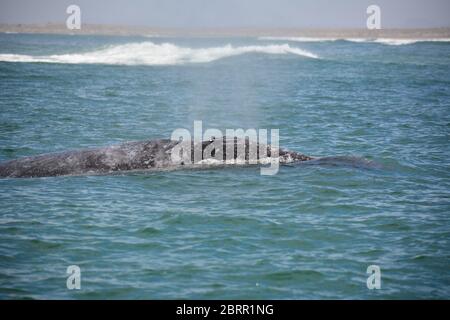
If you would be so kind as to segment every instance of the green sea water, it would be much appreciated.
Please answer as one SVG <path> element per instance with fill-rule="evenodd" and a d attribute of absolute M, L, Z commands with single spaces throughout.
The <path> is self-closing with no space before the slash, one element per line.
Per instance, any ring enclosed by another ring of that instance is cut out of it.
<path fill-rule="evenodd" d="M 280 129 L 280 146 L 314 156 L 354 156 L 370 159 L 381 166 L 374 168 L 334 165 L 282 167 L 275 176 L 262 176 L 255 167 L 89 176 L 75 176 L 0 180 L 0 299 L 178 299 L 351 299 L 450 298 L 450 42 L 420 42 L 405 44 L 343 41 L 302 42 L 277 39 L 237 38 L 160 38 L 0 34 L 0 161 L 49 152 L 108 145 L 133 140 L 169 138 L 175 128 L 192 129 L 194 119 L 203 121 L 204 128 L 253 128 Z M 66 284 L 70 264 L 81 268 L 81 290 L 69 290 Z M 369 290 L 366 284 L 370 264 L 381 268 L 381 289 Z"/>

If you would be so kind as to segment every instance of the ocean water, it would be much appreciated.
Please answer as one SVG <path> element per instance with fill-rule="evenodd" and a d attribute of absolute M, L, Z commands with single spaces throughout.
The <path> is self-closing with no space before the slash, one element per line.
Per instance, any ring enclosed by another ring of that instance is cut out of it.
<path fill-rule="evenodd" d="M 354 166 L 350 160 L 326 165 L 282 167 L 276 176 L 262 176 L 256 167 L 93 176 L 75 176 L 0 180 L 0 299 L 173 299 L 351 299 L 450 298 L 450 139 L 450 41 L 343 40 L 315 41 L 299 38 L 171 38 L 0 34 L 0 161 L 49 152 L 114 144 L 126 141 L 169 137 L 175 128 L 192 128 L 194 120 L 202 120 L 204 128 L 253 128 L 280 129 L 280 146 L 314 156 L 352 156 L 373 160 L 379 167 Z M 76 265 L 81 268 L 81 290 L 67 290 L 67 266 Z M 381 289 L 368 290 L 366 283 L 370 264 L 381 268 Z"/>

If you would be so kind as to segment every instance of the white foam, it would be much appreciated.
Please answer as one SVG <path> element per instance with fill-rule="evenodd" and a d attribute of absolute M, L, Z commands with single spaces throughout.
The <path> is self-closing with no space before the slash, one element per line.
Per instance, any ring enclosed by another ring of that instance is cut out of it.
<path fill-rule="evenodd" d="M 224 160 L 220 160 L 212 158 L 207 158 L 209 159 L 204 159 L 198 162 L 196 164 L 209 166 L 230 165 L 236 165 L 238 166 L 243 165 L 247 165 L 249 164 L 248 160 L 242 159 L 237 158 L 237 159 Z M 287 158 L 282 160 L 281 162 L 279 157 L 275 158 L 267 157 L 263 157 L 265 158 L 256 159 L 256 161 L 254 164 L 264 165 L 266 164 L 270 164 L 275 161 L 275 162 L 279 162 L 286 163 L 291 162 L 294 160 L 291 158 Z"/>
<path fill-rule="evenodd" d="M 282 41 L 301 42 L 329 42 L 341 40 L 346 41 L 358 43 L 377 43 L 387 45 L 406 45 L 423 42 L 450 42 L 450 38 L 410 39 L 386 38 L 377 38 L 373 39 L 363 38 L 326 38 L 304 37 L 259 37 L 258 40 Z"/>
<path fill-rule="evenodd" d="M 350 42 L 361 43 L 369 43 L 373 42 L 373 39 L 357 38 L 344 38 L 346 39 L 342 39 L 342 40 Z"/>
<path fill-rule="evenodd" d="M 202 165 L 211 165 L 209 166 L 223 165 L 225 163 L 224 161 L 212 158 L 207 158 L 209 159 L 204 159 L 198 162 L 197 163 L 197 164 Z"/>
<path fill-rule="evenodd" d="M 372 41 L 372 42 L 384 44 L 389 45 L 407 45 L 422 42 L 450 42 L 450 39 L 445 38 L 435 39 L 399 39 L 383 38 L 379 38 Z"/>
<path fill-rule="evenodd" d="M 265 37 L 259 37 L 258 40 L 278 41 L 283 41 L 302 42 L 325 42 L 341 40 L 338 38 L 324 38 L 304 37 L 275 37 L 267 36 Z"/>
<path fill-rule="evenodd" d="M 395 39 L 383 38 L 379 38 L 377 39 L 367 39 L 366 41 L 362 41 L 360 42 L 377 43 L 387 45 L 395 45 L 393 46 L 402 45 L 406 45 L 413 44 L 419 42 L 418 40 L 410 39 Z M 348 41 L 352 41 L 350 38 Z"/>
<path fill-rule="evenodd" d="M 420 39 L 422 40 L 416 39 L 404 39 L 384 38 L 369 39 L 361 38 L 345 38 L 347 39 L 343 39 L 343 40 L 351 42 L 360 43 L 375 43 L 387 45 L 405 45 L 428 41 L 434 41 L 432 40 L 426 40 Z"/>
<path fill-rule="evenodd" d="M 249 53 L 284 54 L 291 54 L 311 58 L 318 58 L 318 56 L 310 52 L 297 48 L 289 46 L 289 44 L 256 46 L 244 46 L 236 47 L 229 45 L 220 47 L 200 48 L 196 48 L 180 47 L 170 43 L 156 44 L 152 42 L 144 42 L 140 43 L 133 43 L 108 47 L 103 49 L 84 53 L 37 56 L 14 54 L 0 54 L 0 61 L 13 62 L 36 62 L 55 63 L 78 64 L 102 64 L 125 65 L 172 65 L 188 63 L 205 63 L 228 57 Z"/>

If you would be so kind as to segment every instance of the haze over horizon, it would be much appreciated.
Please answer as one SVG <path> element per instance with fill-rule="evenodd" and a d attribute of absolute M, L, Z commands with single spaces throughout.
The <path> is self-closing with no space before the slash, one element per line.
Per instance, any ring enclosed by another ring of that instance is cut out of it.
<path fill-rule="evenodd" d="M 281 0 L 277 1 L 263 0 L 229 1 L 209 0 L 193 0 L 180 3 L 175 0 L 158 1 L 154 0 L 100 0 L 93 2 L 85 0 L 64 0 L 60 1 L 44 0 L 38 2 L 29 0 L 0 0 L 0 24 L 31 24 L 64 23 L 67 18 L 66 8 L 73 3 L 81 8 L 83 24 L 99 24 L 172 28 L 311 28 L 365 28 L 367 16 L 366 9 L 369 5 L 376 4 L 381 8 L 381 16 L 382 28 L 425 28 L 450 27 L 450 1 L 442 0 L 399 0 L 395 1 L 381 0 L 348 0 L 330 3 L 324 0 Z"/>

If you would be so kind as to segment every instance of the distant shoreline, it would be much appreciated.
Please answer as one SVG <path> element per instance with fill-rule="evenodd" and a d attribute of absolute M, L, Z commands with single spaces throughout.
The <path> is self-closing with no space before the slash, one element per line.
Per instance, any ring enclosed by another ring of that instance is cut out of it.
<path fill-rule="evenodd" d="M 68 30 L 64 24 L 52 24 L 0 24 L 0 33 L 16 33 L 49 34 L 110 35 L 129 36 L 187 36 L 210 37 L 240 36 L 257 37 L 263 36 L 329 38 L 343 39 L 348 38 L 381 38 L 404 39 L 431 39 L 450 38 L 450 28 L 402 29 L 383 29 L 379 30 L 357 29 L 330 29 L 272 28 L 201 28 L 193 29 L 171 28 L 142 27 L 136 26 L 99 25 L 91 24 L 84 24 L 80 30 Z"/>

